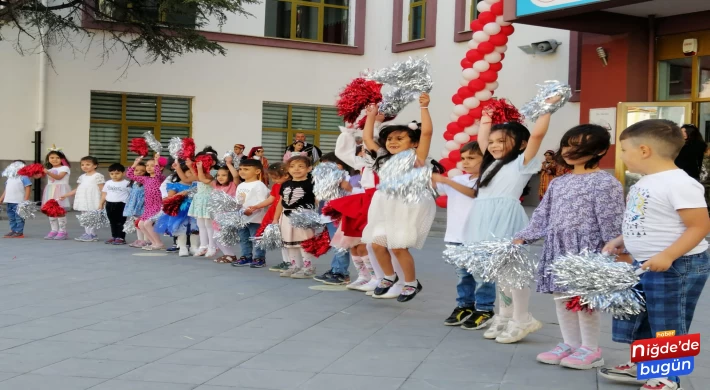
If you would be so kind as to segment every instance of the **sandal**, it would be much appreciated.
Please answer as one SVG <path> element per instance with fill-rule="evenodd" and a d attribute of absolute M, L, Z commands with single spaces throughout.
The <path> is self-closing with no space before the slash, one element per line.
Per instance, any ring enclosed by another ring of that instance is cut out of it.
<path fill-rule="evenodd" d="M 213 260 L 215 263 L 226 264 L 230 263 L 234 261 L 234 256 L 224 255 Z"/>

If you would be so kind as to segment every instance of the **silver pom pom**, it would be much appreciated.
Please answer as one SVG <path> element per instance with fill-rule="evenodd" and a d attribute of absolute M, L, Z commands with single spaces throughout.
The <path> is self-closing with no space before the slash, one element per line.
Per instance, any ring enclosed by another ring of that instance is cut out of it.
<path fill-rule="evenodd" d="M 586 304 L 591 310 L 600 310 L 611 314 L 616 318 L 625 319 L 645 311 L 645 300 L 642 294 L 635 288 L 640 280 L 637 268 L 630 264 L 622 262 L 615 262 L 615 257 L 586 251 L 579 254 L 569 254 L 556 258 L 551 267 L 551 273 L 554 277 L 556 285 L 566 290 L 566 294 L 563 298 L 579 296 L 581 304 Z"/>
<path fill-rule="evenodd" d="M 220 230 L 214 233 L 214 239 L 220 244 L 224 246 L 237 246 L 240 242 L 239 231 L 234 227 L 220 227 Z"/>
<path fill-rule="evenodd" d="M 558 110 L 568 102 L 572 95 L 572 91 L 569 85 L 556 81 L 546 81 L 542 84 L 538 84 L 538 92 L 536 96 L 519 110 L 523 116 L 534 123 L 540 116 L 548 113 L 552 114 Z M 560 100 L 554 103 L 549 103 L 545 101 L 556 96 L 560 96 Z"/>
<path fill-rule="evenodd" d="M 170 155 L 173 159 L 178 160 L 180 159 L 180 154 L 182 150 L 183 145 L 182 144 L 182 139 L 178 137 L 173 137 L 169 142 L 168 146 L 168 150 Z"/>
<path fill-rule="evenodd" d="M 283 248 L 283 243 L 279 224 L 271 224 L 266 226 L 263 233 L 261 237 L 253 238 L 258 248 L 268 251 Z"/>
<path fill-rule="evenodd" d="M 321 228 L 325 225 L 323 222 L 323 216 L 313 209 L 309 209 L 299 208 L 299 209 L 292 211 L 289 216 L 289 220 L 292 226 L 296 228 L 302 229 L 306 229 L 317 230 Z"/>
<path fill-rule="evenodd" d="M 111 225 L 106 214 L 105 210 L 91 210 L 89 211 L 84 211 L 77 215 L 80 225 L 85 228 L 99 229 Z"/>
<path fill-rule="evenodd" d="M 432 186 L 432 167 L 429 163 L 422 167 L 415 167 L 416 157 L 416 149 L 410 149 L 393 155 L 382 167 L 378 173 L 380 179 L 380 183 L 376 188 L 389 196 L 399 199 L 408 204 L 418 203 L 424 200 L 428 200 L 433 198 L 434 194 Z"/>
<path fill-rule="evenodd" d="M 208 205 L 208 210 L 213 219 L 220 214 L 225 213 L 238 211 L 241 207 L 241 206 L 235 198 L 222 191 L 212 191 Z"/>
<path fill-rule="evenodd" d="M 152 223 L 155 224 L 159 218 L 160 218 L 165 214 L 162 210 L 160 211 L 148 219 L 147 221 Z"/>
<path fill-rule="evenodd" d="M 324 201 L 327 201 L 339 198 L 345 195 L 345 191 L 341 189 L 340 185 L 346 178 L 346 172 L 338 168 L 337 164 L 330 162 L 319 163 L 312 171 L 313 181 L 313 191 L 317 199 Z"/>
<path fill-rule="evenodd" d="M 10 164 L 3 170 L 2 175 L 2 177 L 13 178 L 17 177 L 17 172 L 22 168 L 26 165 L 25 164 L 21 162 L 14 162 Z"/>
<path fill-rule="evenodd" d="M 430 73 L 430 66 L 429 62 L 425 57 L 421 58 L 410 58 L 405 61 L 396 63 L 389 67 L 375 71 L 366 70 L 363 74 L 363 78 L 376 81 L 380 83 L 389 85 L 392 89 L 384 93 L 382 102 L 380 104 L 379 111 L 387 116 L 396 116 L 408 104 L 414 100 L 423 92 L 428 93 L 432 90 L 433 84 Z"/>
<path fill-rule="evenodd" d="M 143 133 L 143 136 L 148 146 L 156 153 L 161 153 L 162 149 L 162 144 L 156 139 L 151 131 L 147 131 Z"/>
<path fill-rule="evenodd" d="M 234 168 L 238 168 L 240 163 L 240 161 L 235 153 L 231 150 L 226 152 L 222 158 L 222 162 L 226 165 L 226 161 L 227 157 L 231 157 L 232 159 L 232 164 Z M 264 167 L 265 169 L 268 167 Z"/>
<path fill-rule="evenodd" d="M 123 226 L 123 232 L 128 234 L 136 232 L 136 222 L 137 218 L 133 216 L 132 217 L 128 217 L 126 221 Z"/>
<path fill-rule="evenodd" d="M 237 230 L 244 228 L 248 225 L 248 220 L 245 216 L 241 210 L 240 211 L 224 212 L 215 216 L 214 220 L 220 227 L 220 229 L 224 229 L 233 228 Z"/>
<path fill-rule="evenodd" d="M 36 215 L 40 210 L 40 208 L 35 201 L 23 201 L 18 204 L 17 211 L 18 214 L 23 220 L 34 219 Z"/>

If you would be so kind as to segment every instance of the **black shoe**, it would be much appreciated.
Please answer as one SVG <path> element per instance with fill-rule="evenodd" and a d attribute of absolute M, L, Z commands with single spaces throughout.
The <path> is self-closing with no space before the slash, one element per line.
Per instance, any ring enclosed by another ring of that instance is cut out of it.
<path fill-rule="evenodd" d="M 461 326 L 462 329 L 471 330 L 476 330 L 484 328 L 491 322 L 494 315 L 494 311 L 475 311 Z"/>
<path fill-rule="evenodd" d="M 444 325 L 449 326 L 458 326 L 462 324 L 473 315 L 475 310 L 473 308 L 463 307 L 457 307 L 448 318 L 444 321 Z"/>
<path fill-rule="evenodd" d="M 346 285 L 350 283 L 350 277 L 338 273 L 334 273 L 331 277 L 321 281 L 327 285 Z"/>
<path fill-rule="evenodd" d="M 406 302 L 412 300 L 422 289 L 422 285 L 417 280 L 417 284 L 416 288 L 411 286 L 407 285 L 404 286 L 402 292 L 397 299 L 398 302 Z"/>
<path fill-rule="evenodd" d="M 324 274 L 313 277 L 313 279 L 320 282 L 324 282 L 324 281 L 329 279 L 333 277 L 332 269 L 331 269 L 324 273 Z"/>
<path fill-rule="evenodd" d="M 373 293 L 373 295 L 378 296 L 386 294 L 392 286 L 398 282 L 399 280 L 398 276 L 396 274 L 394 282 L 386 278 L 382 279 L 379 284 L 376 288 Z"/>

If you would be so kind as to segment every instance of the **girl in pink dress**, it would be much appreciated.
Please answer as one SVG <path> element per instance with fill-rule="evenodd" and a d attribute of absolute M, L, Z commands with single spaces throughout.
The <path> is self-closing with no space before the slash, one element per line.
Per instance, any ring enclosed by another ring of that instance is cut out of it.
<path fill-rule="evenodd" d="M 226 164 L 219 167 L 215 179 L 211 184 L 213 188 L 213 191 L 222 191 L 234 198 L 236 195 L 236 185 L 233 178 L 237 176 L 237 171 L 233 165 L 230 157 Z M 233 263 L 237 258 L 234 251 L 234 247 L 221 244 L 218 240 L 215 240 L 217 245 L 222 252 L 223 256 L 216 258 L 213 262 L 222 263 Z M 220 231 L 220 227 L 214 219 L 212 222 L 214 231 L 215 233 Z"/>
<path fill-rule="evenodd" d="M 156 153 L 154 159 L 145 162 L 146 167 L 146 171 L 149 176 L 136 176 L 134 173 L 136 167 L 144 158 L 139 156 L 128 170 L 127 175 L 128 178 L 143 185 L 145 190 L 144 212 L 140 219 L 139 227 L 145 234 L 150 241 L 152 245 L 143 247 L 144 250 L 160 250 L 165 248 L 159 236 L 153 229 L 154 222 L 151 218 L 160 212 L 162 208 L 162 197 L 160 187 L 165 178 L 162 173 L 159 154 Z"/>

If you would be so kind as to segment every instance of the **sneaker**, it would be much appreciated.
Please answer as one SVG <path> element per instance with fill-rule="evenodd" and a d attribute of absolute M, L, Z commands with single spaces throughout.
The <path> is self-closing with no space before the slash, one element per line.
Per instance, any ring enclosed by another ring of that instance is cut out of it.
<path fill-rule="evenodd" d="M 582 346 L 569 356 L 564 358 L 560 363 L 561 366 L 574 369 L 584 370 L 604 366 L 604 360 L 602 357 L 602 352 L 600 347 L 593 350 L 586 347 Z"/>
<path fill-rule="evenodd" d="M 86 242 L 91 242 L 92 240 L 92 236 L 88 234 L 84 234 L 79 237 L 77 237 L 74 239 L 75 241 Z M 59 238 L 54 238 L 57 239 Z"/>
<path fill-rule="evenodd" d="M 333 273 L 331 277 L 322 281 L 324 284 L 329 285 L 346 285 L 350 283 L 350 277 L 337 273 Z"/>
<path fill-rule="evenodd" d="M 281 272 L 279 276 L 282 277 L 290 277 L 294 274 L 300 271 L 300 268 L 296 267 L 295 265 L 291 265 L 289 268 Z"/>
<path fill-rule="evenodd" d="M 444 325 L 449 326 L 456 326 L 460 325 L 470 317 L 474 314 L 474 309 L 465 307 L 456 307 L 450 316 L 444 321 Z"/>
<path fill-rule="evenodd" d="M 114 243 L 116 239 L 114 238 L 110 238 L 112 239 L 107 240 L 103 243 L 108 244 L 110 244 L 108 245 L 114 244 Z"/>
<path fill-rule="evenodd" d="M 559 343 L 556 347 L 549 351 L 538 354 L 536 360 L 541 363 L 553 365 L 559 365 L 561 361 L 574 353 L 574 349 L 570 346 L 564 343 Z"/>
<path fill-rule="evenodd" d="M 488 329 L 484 334 L 484 338 L 489 339 L 495 339 L 506 330 L 507 325 L 511 320 L 511 318 L 503 317 L 499 315 L 495 315 L 491 324 Z"/>
<path fill-rule="evenodd" d="M 294 279 L 311 279 L 316 275 L 315 272 L 315 268 L 309 267 L 304 267 L 291 274 L 290 277 Z"/>
<path fill-rule="evenodd" d="M 649 379 L 639 390 L 681 390 L 679 383 L 674 382 L 664 378 L 655 378 L 653 379 Z"/>
<path fill-rule="evenodd" d="M 140 240 L 137 240 L 127 245 L 130 247 L 135 248 L 141 248 L 145 245 L 143 245 L 144 242 Z"/>
<path fill-rule="evenodd" d="M 324 274 L 313 277 L 313 279 L 320 282 L 324 282 L 325 280 L 330 279 L 333 275 L 332 269 L 329 270 L 324 273 Z"/>
<path fill-rule="evenodd" d="M 90 242 L 97 242 L 98 240 L 98 239 L 97 235 L 91 234 L 93 235 L 89 235 L 90 239 Z"/>
<path fill-rule="evenodd" d="M 345 287 L 348 289 L 361 291 L 360 288 L 366 285 L 369 281 L 370 280 L 359 277 L 358 279 L 353 282 L 352 282 Z"/>
<path fill-rule="evenodd" d="M 392 286 L 396 284 L 399 280 L 398 275 L 395 275 L 395 277 L 394 281 L 384 278 L 381 280 L 378 286 L 374 291 L 374 296 L 380 296 L 386 294 Z"/>
<path fill-rule="evenodd" d="M 51 231 L 43 238 L 46 240 L 51 240 L 55 239 L 55 238 L 58 234 L 59 233 L 55 231 Z"/>
<path fill-rule="evenodd" d="M 120 238 L 116 238 L 113 243 L 113 245 L 126 245 L 126 241 L 125 240 Z"/>
<path fill-rule="evenodd" d="M 542 328 L 542 323 L 530 315 L 530 320 L 525 323 L 519 323 L 515 321 L 510 321 L 505 331 L 496 338 L 496 342 L 506 344 L 515 343 L 523 339 L 529 334 L 534 332 Z"/>
<path fill-rule="evenodd" d="M 282 261 L 282 262 L 269 268 L 269 271 L 274 272 L 282 272 L 282 271 L 287 269 L 290 267 L 290 263 Z"/>
<path fill-rule="evenodd" d="M 250 265 L 250 268 L 263 268 L 265 265 L 265 259 L 255 258 Z"/>
<path fill-rule="evenodd" d="M 231 264 L 232 266 L 237 267 L 244 267 L 249 266 L 253 263 L 253 259 L 242 256 L 236 261 Z"/>
<path fill-rule="evenodd" d="M 67 240 L 68 238 L 68 234 L 65 232 L 60 232 L 55 236 L 54 240 Z"/>
<path fill-rule="evenodd" d="M 179 251 L 179 247 L 176 245 L 172 245 L 166 249 L 166 252 L 171 253 L 177 252 Z"/>
<path fill-rule="evenodd" d="M 400 294 L 397 298 L 397 302 L 407 302 L 413 299 L 418 293 L 422 291 L 423 288 L 420 282 L 417 279 L 417 285 L 416 287 L 408 285 L 404 285 Z"/>
<path fill-rule="evenodd" d="M 599 374 L 603 377 L 614 381 L 630 383 L 645 383 L 637 379 L 637 367 L 635 363 L 631 362 L 630 362 L 612 367 L 604 367 L 599 370 Z"/>
<path fill-rule="evenodd" d="M 24 234 L 23 233 L 15 232 L 15 236 L 11 238 L 21 239 L 24 238 Z"/>
<path fill-rule="evenodd" d="M 482 329 L 489 325 L 493 321 L 494 313 L 493 311 L 474 311 L 474 314 L 467 319 L 461 326 L 462 329 L 469 330 L 477 330 Z"/>
<path fill-rule="evenodd" d="M 16 235 L 16 233 L 12 231 L 10 232 L 9 232 L 2 237 L 4 238 L 14 238 Z"/>

